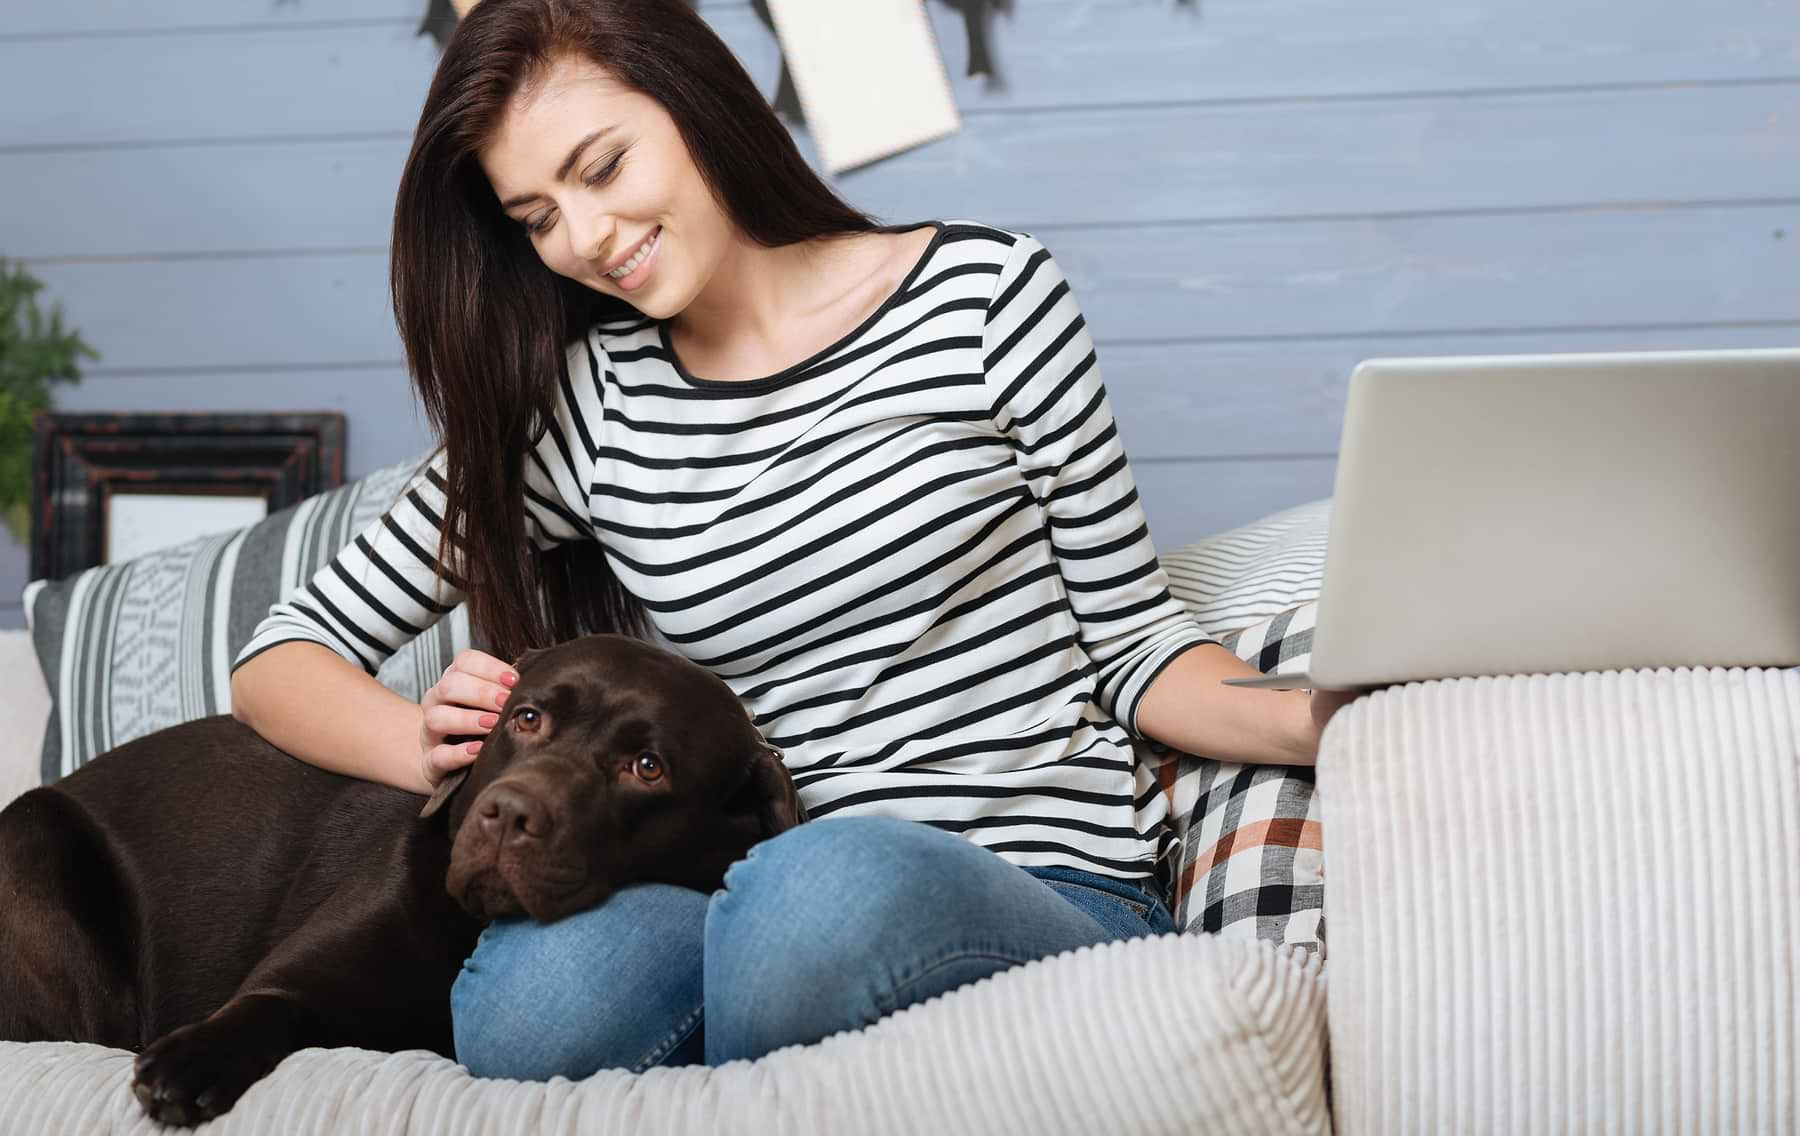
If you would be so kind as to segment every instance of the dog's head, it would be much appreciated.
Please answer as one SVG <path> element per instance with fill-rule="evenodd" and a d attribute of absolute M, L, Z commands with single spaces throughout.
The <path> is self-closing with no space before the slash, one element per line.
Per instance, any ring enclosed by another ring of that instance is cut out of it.
<path fill-rule="evenodd" d="M 721 885 L 725 870 L 754 844 L 800 823 L 806 816 L 779 752 L 766 743 L 730 687 L 708 670 L 643 641 L 616 635 L 593 635 L 523 654 L 513 666 L 520 677 L 474 763 L 441 783 L 422 816 L 446 810 L 452 847 L 447 886 L 452 896 L 478 920 L 523 912 L 544 923 L 597 905 L 623 885 L 640 882 L 666 882 L 709 892 Z"/>

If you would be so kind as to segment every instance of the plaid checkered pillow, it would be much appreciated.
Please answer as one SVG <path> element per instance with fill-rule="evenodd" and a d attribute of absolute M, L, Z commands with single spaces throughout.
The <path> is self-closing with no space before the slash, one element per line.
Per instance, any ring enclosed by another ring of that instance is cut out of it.
<path fill-rule="evenodd" d="M 1170 803 L 1168 822 L 1176 841 L 1162 868 L 1162 879 L 1177 925 L 1187 931 L 1294 944 L 1324 954 L 1322 838 L 1312 768 L 1230 763 L 1182 753 L 1147 739 L 1139 739 L 1139 756 L 1153 768 Z M 1328 500 L 1294 508 L 1162 557 L 1173 591 L 1226 648 L 1264 673 L 1296 673 L 1309 667 L 1329 509 Z"/>

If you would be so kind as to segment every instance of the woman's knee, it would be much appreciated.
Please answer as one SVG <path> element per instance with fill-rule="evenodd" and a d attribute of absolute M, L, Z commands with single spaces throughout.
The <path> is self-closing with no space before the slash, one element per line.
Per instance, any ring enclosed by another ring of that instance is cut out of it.
<path fill-rule="evenodd" d="M 604 1068 L 640 1068 L 659 1063 L 700 1027 L 706 894 L 665 884 L 643 884 L 620 890 L 598 907 L 546 924 L 522 917 L 490 923 L 450 990 L 456 1058 L 476 1076 L 544 1080 L 557 1074 L 575 1079 Z"/>
<path fill-rule="evenodd" d="M 815 941 L 814 931 L 830 931 L 827 945 L 840 951 L 849 945 L 845 936 L 882 937 L 884 929 L 877 924 L 884 915 L 900 916 L 942 896 L 944 880 L 993 867 L 994 855 L 959 836 L 918 821 L 869 816 L 820 820 L 800 825 L 752 847 L 746 858 L 732 865 L 708 913 L 708 935 L 724 948 L 741 938 L 732 933 L 734 924 L 749 917 L 759 924 L 751 939 L 777 933 L 801 943 Z"/>
<path fill-rule="evenodd" d="M 956 835 L 920 823 L 889 818 L 861 817 L 812 821 L 755 846 L 747 858 L 733 865 L 709 909 L 705 938 L 708 1009 L 707 1058 L 710 1063 L 768 1052 L 785 1044 L 803 1043 L 875 1021 L 895 1008 L 895 996 L 925 968 L 973 967 L 967 981 L 1023 960 L 1006 956 L 1007 946 L 964 934 L 966 907 L 981 902 L 983 874 L 1015 871 L 989 852 Z"/>

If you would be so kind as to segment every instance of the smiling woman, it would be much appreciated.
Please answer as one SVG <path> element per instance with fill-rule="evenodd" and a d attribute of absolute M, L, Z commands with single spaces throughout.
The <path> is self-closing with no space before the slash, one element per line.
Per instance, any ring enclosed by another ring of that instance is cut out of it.
<path fill-rule="evenodd" d="M 1174 841 L 1154 773 L 1136 761 L 1132 737 L 1154 718 L 1168 743 L 1296 762 L 1312 759 L 1304 695 L 1221 689 L 1213 677 L 1256 673 L 1219 646 L 1170 595 L 1116 429 L 1088 326 L 1056 259 L 1033 235 L 964 218 L 876 225 L 816 177 L 728 49 L 680 0 L 482 0 L 452 38 L 427 96 L 394 209 L 393 303 L 420 394 L 446 445 L 392 509 L 258 627 L 238 658 L 232 698 L 282 748 L 347 772 L 386 773 L 423 791 L 474 760 L 491 729 L 501 751 L 556 732 L 558 707 L 538 704 L 530 721 L 496 716 L 530 658 L 516 653 L 598 629 L 655 637 L 732 689 L 814 820 L 758 842 L 713 891 L 628 888 L 548 926 L 507 914 L 488 927 L 456 987 L 457 1052 L 477 1074 L 542 1078 L 661 1063 L 724 1062 L 818 1039 L 1047 953 L 1174 929 L 1155 878 Z M 338 662 L 368 670 L 464 598 L 496 650 L 461 655 L 414 711 L 358 702 L 392 725 L 355 738 L 293 704 L 300 689 L 364 696 Z M 659 781 L 633 765 L 617 775 L 649 807 L 683 772 L 658 760 Z M 678 706 L 659 715 L 658 730 L 681 725 Z"/>

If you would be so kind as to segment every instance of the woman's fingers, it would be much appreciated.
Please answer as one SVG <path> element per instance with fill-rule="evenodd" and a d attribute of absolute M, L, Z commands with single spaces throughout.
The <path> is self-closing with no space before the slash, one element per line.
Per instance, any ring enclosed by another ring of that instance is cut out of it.
<path fill-rule="evenodd" d="M 426 729 L 437 739 L 459 734 L 487 734 L 498 721 L 498 711 L 474 709 L 446 704 L 436 704 L 425 707 L 423 718 Z"/>
<path fill-rule="evenodd" d="M 456 705 L 486 710 L 496 710 L 503 706 L 510 694 L 510 688 L 497 678 L 491 679 L 452 667 L 439 682 L 433 692 L 435 702 Z M 502 674 L 512 673 L 503 667 Z"/>
<path fill-rule="evenodd" d="M 492 655 L 471 649 L 460 652 L 452 666 L 453 669 L 508 690 L 517 682 L 517 675 L 510 664 Z"/>
<path fill-rule="evenodd" d="M 420 700 L 422 708 L 421 747 L 425 779 L 432 784 L 473 762 L 481 749 L 482 740 L 466 740 L 468 735 L 485 735 L 493 729 L 518 677 L 512 666 L 495 656 L 471 649 L 460 652 L 438 681 Z M 449 743 L 447 737 L 464 736 L 464 741 Z"/>
<path fill-rule="evenodd" d="M 437 745 L 427 755 L 427 762 L 430 768 L 429 780 L 434 784 L 445 776 L 475 761 L 477 756 L 468 752 L 466 745 Z"/>

